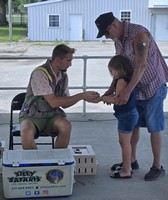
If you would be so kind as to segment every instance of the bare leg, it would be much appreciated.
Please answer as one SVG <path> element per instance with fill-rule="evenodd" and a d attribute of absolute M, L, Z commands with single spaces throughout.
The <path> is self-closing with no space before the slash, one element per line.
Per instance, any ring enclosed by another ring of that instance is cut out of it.
<path fill-rule="evenodd" d="M 131 174 L 131 151 L 132 153 L 131 148 L 131 142 L 130 144 L 131 136 L 132 134 L 119 133 L 119 141 L 121 146 L 122 152 L 122 162 L 123 164 L 122 169 L 120 173 L 121 176 L 130 176 Z"/>
<path fill-rule="evenodd" d="M 71 127 L 71 123 L 66 119 L 61 117 L 59 118 L 57 118 L 54 123 L 54 129 L 57 133 L 58 131 L 58 135 L 55 143 L 55 148 L 67 148 L 68 145 L 70 140 Z"/>
<path fill-rule="evenodd" d="M 134 162 L 136 159 L 136 152 L 137 146 L 139 139 L 140 135 L 140 131 L 139 128 L 135 128 L 133 131 L 132 135 L 131 140 L 132 153 L 131 162 Z"/>
<path fill-rule="evenodd" d="M 37 149 L 37 147 L 35 142 L 34 137 L 36 133 L 36 128 L 34 124 L 30 121 L 28 120 L 24 120 L 21 124 L 21 134 L 22 148 L 25 149 Z"/>
<path fill-rule="evenodd" d="M 151 136 L 151 144 L 153 155 L 153 166 L 157 167 L 158 168 L 162 167 L 160 165 L 161 152 L 162 138 L 160 132 L 155 132 L 157 133 L 152 133 Z"/>

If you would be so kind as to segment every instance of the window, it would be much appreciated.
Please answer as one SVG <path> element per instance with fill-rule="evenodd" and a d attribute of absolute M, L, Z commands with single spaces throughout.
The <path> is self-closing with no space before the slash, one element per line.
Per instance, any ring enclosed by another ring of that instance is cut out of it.
<path fill-rule="evenodd" d="M 49 27 L 59 27 L 59 15 L 49 15 Z"/>
<path fill-rule="evenodd" d="M 121 21 L 125 21 L 130 22 L 131 20 L 131 11 L 121 11 Z"/>

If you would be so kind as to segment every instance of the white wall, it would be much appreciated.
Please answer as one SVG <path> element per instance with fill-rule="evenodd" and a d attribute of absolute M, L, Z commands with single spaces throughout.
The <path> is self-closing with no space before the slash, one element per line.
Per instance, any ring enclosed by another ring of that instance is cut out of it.
<path fill-rule="evenodd" d="M 150 27 L 150 17 L 148 7 L 148 0 L 66 0 L 64 1 L 56 2 L 52 1 L 35 3 L 28 6 L 28 36 L 30 40 L 49 41 L 62 40 L 64 41 L 69 40 L 70 36 L 69 31 L 69 14 L 75 14 L 82 15 L 84 36 L 84 40 L 96 40 L 97 30 L 95 23 L 95 19 L 101 14 L 105 12 L 113 11 L 114 15 L 118 18 L 120 18 L 120 10 L 131 10 L 132 18 L 131 22 L 141 24 L 148 28 Z M 48 28 L 47 23 L 47 14 L 60 14 L 60 28 Z"/>

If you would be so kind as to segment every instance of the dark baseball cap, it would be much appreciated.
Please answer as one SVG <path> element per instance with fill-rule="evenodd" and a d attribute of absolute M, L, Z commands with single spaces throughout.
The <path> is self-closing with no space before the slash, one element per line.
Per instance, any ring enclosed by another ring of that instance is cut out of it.
<path fill-rule="evenodd" d="M 108 13 L 101 14 L 95 21 L 95 23 L 99 31 L 97 35 L 97 38 L 99 38 L 103 36 L 104 35 L 105 35 L 107 28 L 115 19 L 115 18 L 112 12 L 108 12 Z"/>

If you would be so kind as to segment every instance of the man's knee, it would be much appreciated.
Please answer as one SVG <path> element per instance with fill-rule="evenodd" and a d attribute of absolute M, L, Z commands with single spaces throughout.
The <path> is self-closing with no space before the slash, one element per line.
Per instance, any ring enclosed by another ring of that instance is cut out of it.
<path fill-rule="evenodd" d="M 66 119 L 64 118 L 59 118 L 61 119 L 57 119 L 54 123 L 54 129 L 59 132 L 67 134 L 70 134 L 71 130 L 72 127 L 70 122 Z"/>
<path fill-rule="evenodd" d="M 36 128 L 35 126 L 32 122 L 28 120 L 24 120 L 21 124 L 21 134 L 20 132 L 21 136 L 22 148 L 25 149 L 37 149 L 37 147 L 34 140 L 34 137 L 36 133 Z"/>
<path fill-rule="evenodd" d="M 21 124 L 21 133 L 20 133 L 22 138 L 28 139 L 29 137 L 29 139 L 32 138 L 30 139 L 34 138 L 35 134 L 36 134 L 36 130 L 35 126 L 32 122 L 28 120 L 24 120 Z"/>

